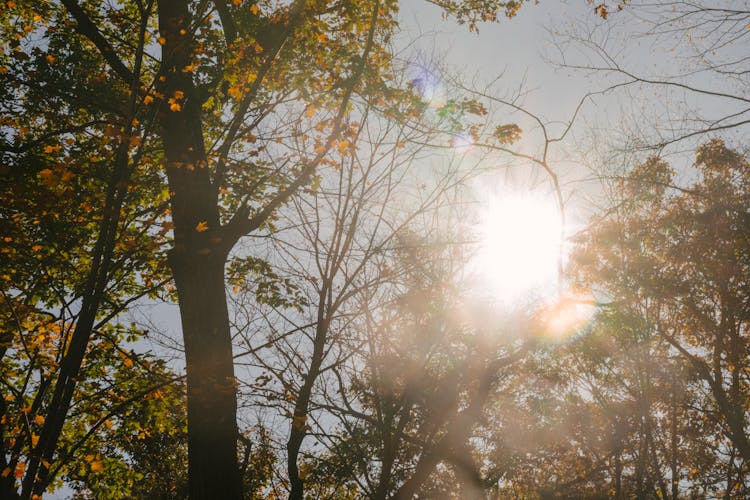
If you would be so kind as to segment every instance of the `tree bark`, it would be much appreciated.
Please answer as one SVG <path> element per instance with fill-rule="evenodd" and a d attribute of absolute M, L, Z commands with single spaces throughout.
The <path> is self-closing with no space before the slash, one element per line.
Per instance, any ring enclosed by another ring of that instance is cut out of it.
<path fill-rule="evenodd" d="M 236 393 L 231 338 L 224 280 L 224 267 L 228 253 L 237 239 L 228 240 L 222 228 L 217 200 L 218 192 L 211 180 L 204 140 L 200 101 L 191 75 L 181 70 L 191 63 L 194 49 L 191 14 L 186 1 L 164 0 L 158 2 L 159 29 L 164 39 L 162 65 L 159 90 L 164 96 L 160 111 L 160 121 L 171 199 L 172 218 L 174 225 L 174 245 L 168 257 L 175 281 L 181 318 L 186 361 L 188 421 L 188 488 L 190 500 L 211 499 L 242 499 L 243 493 L 237 452 Z"/>
<path fill-rule="evenodd" d="M 237 458 L 236 398 L 231 339 L 224 284 L 224 254 L 195 255 L 173 251 L 170 255 L 170 262 L 174 275 L 178 293 L 186 358 L 188 417 L 189 498 L 194 499 L 242 499 L 242 487 Z"/>

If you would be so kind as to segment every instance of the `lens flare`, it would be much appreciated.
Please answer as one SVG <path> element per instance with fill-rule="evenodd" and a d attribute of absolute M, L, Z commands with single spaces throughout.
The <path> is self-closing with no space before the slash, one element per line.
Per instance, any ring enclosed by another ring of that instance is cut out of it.
<path fill-rule="evenodd" d="M 542 337 L 557 341 L 563 341 L 573 336 L 586 327 L 594 316 L 596 312 L 596 302 L 591 294 L 583 291 L 568 291 L 547 307 L 543 309 L 540 315 L 541 331 Z"/>
<path fill-rule="evenodd" d="M 446 92 L 438 73 L 426 67 L 420 66 L 414 66 L 415 77 L 410 81 L 421 97 L 423 101 L 435 107 L 439 107 L 446 103 Z"/>

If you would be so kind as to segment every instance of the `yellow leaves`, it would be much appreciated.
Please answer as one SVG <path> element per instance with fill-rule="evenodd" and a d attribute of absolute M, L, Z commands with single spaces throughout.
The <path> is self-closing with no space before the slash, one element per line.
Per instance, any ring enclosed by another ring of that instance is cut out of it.
<path fill-rule="evenodd" d="M 316 35 L 317 40 L 321 43 L 325 43 L 328 39 L 327 35 L 324 33 L 320 33 Z"/>
<path fill-rule="evenodd" d="M 146 95 L 143 99 L 143 103 L 147 105 L 153 103 L 154 99 L 151 95 Z"/>
<path fill-rule="evenodd" d="M 314 116 L 315 112 L 316 111 L 314 106 L 310 105 L 311 106 L 308 106 L 305 112 L 305 117 L 310 118 L 311 118 Z"/>
<path fill-rule="evenodd" d="M 198 232 L 203 232 L 208 231 L 209 227 L 206 221 L 201 221 L 196 225 L 195 230 Z"/>
<path fill-rule="evenodd" d="M 195 65 L 191 64 L 186 66 L 180 70 L 184 73 L 190 73 L 194 72 L 197 68 Z"/>
<path fill-rule="evenodd" d="M 31 439 L 32 446 L 36 446 L 38 443 L 40 437 L 38 436 L 40 435 L 32 434 Z"/>
<path fill-rule="evenodd" d="M 38 415 L 34 417 L 34 422 L 38 425 L 43 425 L 45 421 L 45 417 L 41 415 Z"/>
<path fill-rule="evenodd" d="M 338 149 L 339 153 L 344 154 L 346 153 L 348 148 L 350 144 L 349 141 L 343 140 L 338 145 Z"/>
<path fill-rule="evenodd" d="M 238 6 L 241 5 L 242 1 L 243 0 L 232 0 L 232 2 L 234 6 Z"/>

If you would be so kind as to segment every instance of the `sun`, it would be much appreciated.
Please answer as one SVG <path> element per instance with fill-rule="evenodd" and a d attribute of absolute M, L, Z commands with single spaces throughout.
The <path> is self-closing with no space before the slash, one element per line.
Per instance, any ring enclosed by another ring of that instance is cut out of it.
<path fill-rule="evenodd" d="M 505 194 L 497 196 L 485 204 L 480 213 L 476 234 L 479 238 L 478 250 L 474 264 L 482 284 L 493 297 L 506 304 L 518 304 L 528 300 L 547 296 L 555 291 L 558 279 L 562 229 L 560 213 L 552 199 L 534 195 Z"/>

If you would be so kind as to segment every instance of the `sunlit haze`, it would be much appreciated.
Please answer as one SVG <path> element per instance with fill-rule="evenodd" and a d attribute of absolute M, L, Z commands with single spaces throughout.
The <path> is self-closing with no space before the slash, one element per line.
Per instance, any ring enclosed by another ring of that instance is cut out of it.
<path fill-rule="evenodd" d="M 560 249 L 560 235 L 561 229 L 560 216 L 553 202 L 540 196 L 513 194 L 499 195 L 485 204 L 479 215 L 479 222 L 476 232 L 479 238 L 479 249 L 474 264 L 481 286 L 485 286 L 495 299 L 506 304 L 523 303 L 527 298 L 544 296 L 554 291 L 558 276 L 558 261 Z"/>

